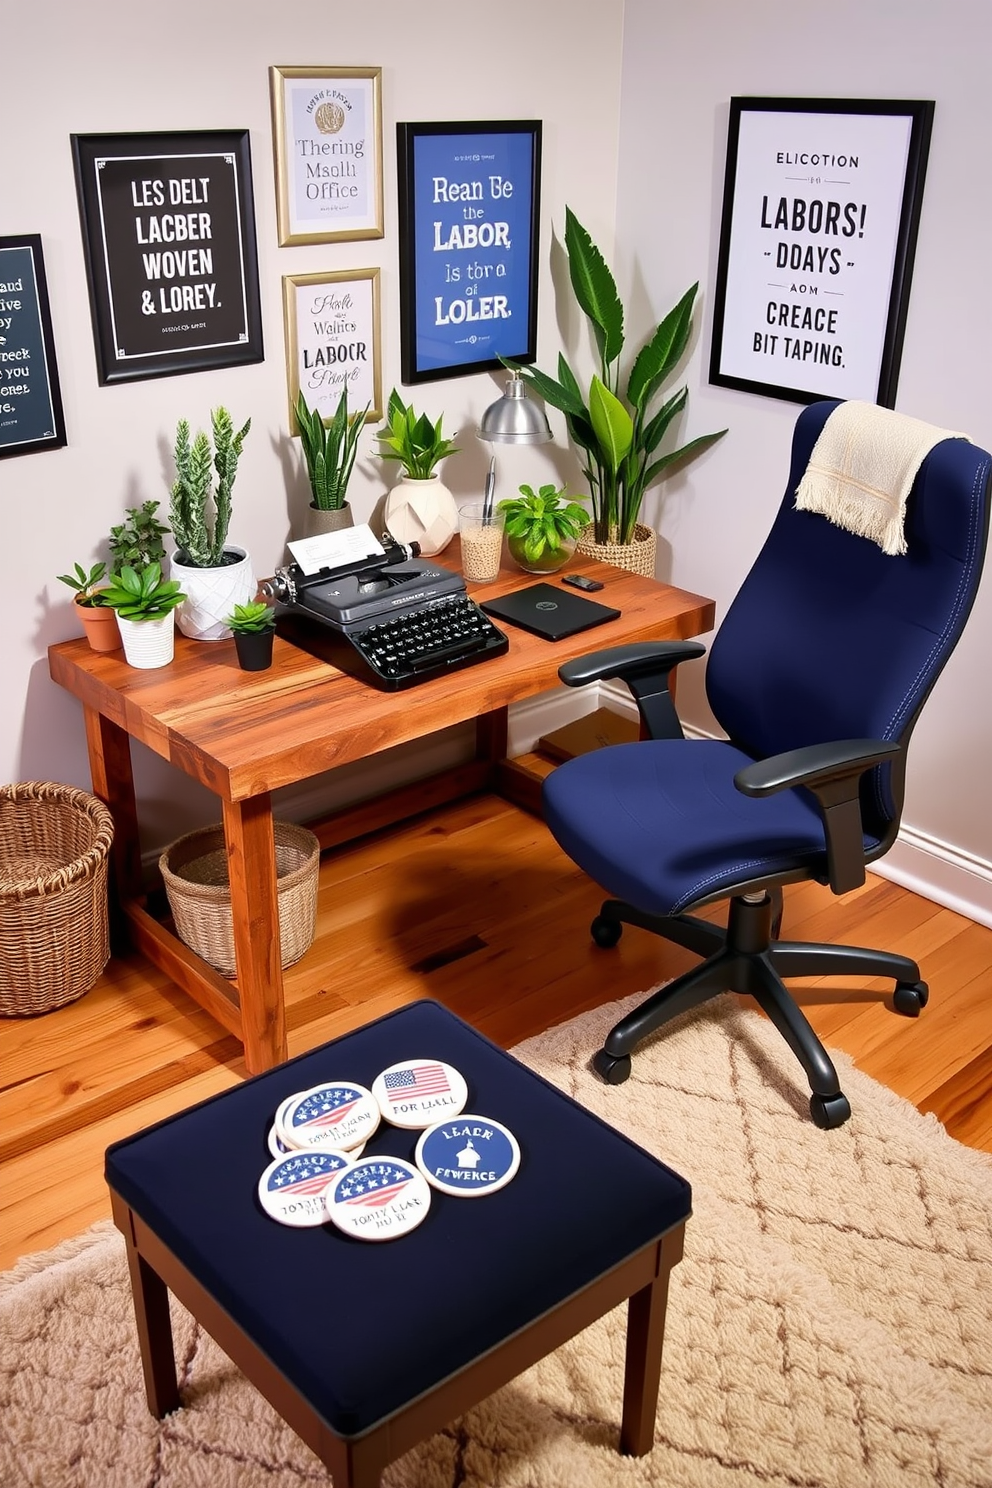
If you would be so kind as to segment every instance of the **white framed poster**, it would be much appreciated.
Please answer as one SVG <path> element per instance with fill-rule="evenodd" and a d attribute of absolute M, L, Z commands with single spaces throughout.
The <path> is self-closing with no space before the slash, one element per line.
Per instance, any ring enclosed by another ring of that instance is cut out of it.
<path fill-rule="evenodd" d="M 270 67 L 272 113 L 279 244 L 286 245 L 378 238 L 383 236 L 382 136 L 381 123 L 381 68 Z"/>
<path fill-rule="evenodd" d="M 333 417 L 344 389 L 351 414 L 369 405 L 366 422 L 382 417 L 379 269 L 371 268 L 283 277 L 283 289 L 290 423 L 291 434 L 300 433 L 295 413 L 298 393 L 302 390 L 308 407 L 327 422 Z"/>
<path fill-rule="evenodd" d="M 709 382 L 806 404 L 821 398 L 858 399 L 894 407 L 934 108 L 930 101 L 733 98 L 731 106 Z"/>

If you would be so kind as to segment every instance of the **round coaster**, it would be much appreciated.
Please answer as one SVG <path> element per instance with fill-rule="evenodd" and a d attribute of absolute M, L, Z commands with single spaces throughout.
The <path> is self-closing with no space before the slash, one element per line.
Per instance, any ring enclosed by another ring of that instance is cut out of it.
<path fill-rule="evenodd" d="M 267 1137 L 267 1143 L 270 1154 L 274 1158 L 278 1158 L 284 1155 L 291 1150 L 281 1139 L 276 1125 L 274 1124 L 270 1127 Z"/>
<path fill-rule="evenodd" d="M 475 1115 L 463 1115 L 436 1124 L 422 1134 L 417 1143 L 415 1154 L 417 1166 L 432 1186 L 446 1193 L 462 1197 L 483 1196 L 494 1192 L 508 1184 L 516 1175 L 520 1161 L 520 1148 L 514 1135 L 503 1125 L 491 1119 Z"/>
<path fill-rule="evenodd" d="M 436 1060 L 404 1060 L 387 1068 L 373 1082 L 372 1089 L 382 1114 L 390 1123 L 405 1129 L 425 1128 L 462 1111 L 468 1099 L 467 1085 L 463 1077 L 454 1067 Z"/>
<path fill-rule="evenodd" d="M 297 1096 L 285 1112 L 279 1125 L 279 1136 L 292 1149 L 301 1149 L 314 1147 L 350 1150 L 363 1144 L 378 1127 L 380 1120 L 379 1107 L 371 1092 L 363 1086 L 347 1082 L 335 1082 L 314 1088 Z"/>
<path fill-rule="evenodd" d="M 316 1150 L 308 1152 L 292 1152 L 276 1159 L 263 1171 L 258 1186 L 258 1197 L 266 1213 L 282 1224 L 295 1227 L 317 1226 L 327 1221 L 324 1197 L 326 1189 L 338 1172 L 351 1164 L 343 1153 Z"/>
<path fill-rule="evenodd" d="M 430 1190 L 421 1173 L 410 1163 L 394 1157 L 365 1157 L 333 1178 L 324 1196 L 327 1213 L 334 1224 L 346 1234 L 367 1241 L 381 1241 L 396 1238 L 417 1227 L 427 1215 L 431 1200 Z"/>

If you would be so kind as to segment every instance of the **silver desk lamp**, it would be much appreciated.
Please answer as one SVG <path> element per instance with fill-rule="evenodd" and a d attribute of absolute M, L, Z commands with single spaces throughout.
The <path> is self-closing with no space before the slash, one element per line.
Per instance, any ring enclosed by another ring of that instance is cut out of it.
<path fill-rule="evenodd" d="M 524 382 L 518 373 L 512 372 L 506 385 L 504 394 L 487 408 L 480 421 L 479 436 L 482 440 L 492 443 L 531 445 L 549 442 L 553 437 L 548 421 L 542 409 L 530 399 Z M 486 480 L 483 513 L 483 526 L 491 523 L 495 482 L 495 454 L 493 454 Z"/>

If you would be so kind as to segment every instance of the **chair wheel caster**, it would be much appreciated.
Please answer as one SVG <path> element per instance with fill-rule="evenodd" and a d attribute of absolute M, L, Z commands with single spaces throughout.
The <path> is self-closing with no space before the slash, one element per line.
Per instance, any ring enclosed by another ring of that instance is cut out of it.
<path fill-rule="evenodd" d="M 906 983 L 898 983 L 894 991 L 893 1002 L 895 1011 L 904 1016 L 913 1017 L 918 1017 L 921 1009 L 926 1006 L 929 998 L 929 989 L 925 982 L 920 981 L 914 984 Z"/>
<path fill-rule="evenodd" d="M 837 1128 L 845 1123 L 851 1116 L 851 1105 L 844 1094 L 839 1091 L 837 1095 L 827 1097 L 816 1094 L 812 1095 L 810 1101 L 810 1110 L 813 1121 L 817 1127 L 824 1130 Z"/>
<path fill-rule="evenodd" d="M 607 1084 L 618 1085 L 624 1082 L 629 1078 L 631 1071 L 631 1058 L 627 1056 L 612 1056 L 605 1049 L 601 1049 L 593 1056 L 592 1063 L 593 1068 Z"/>
<path fill-rule="evenodd" d="M 621 922 L 613 919 L 608 919 L 601 915 L 597 915 L 590 927 L 590 934 L 596 945 L 605 949 L 610 949 L 617 945 L 622 935 L 623 927 Z"/>

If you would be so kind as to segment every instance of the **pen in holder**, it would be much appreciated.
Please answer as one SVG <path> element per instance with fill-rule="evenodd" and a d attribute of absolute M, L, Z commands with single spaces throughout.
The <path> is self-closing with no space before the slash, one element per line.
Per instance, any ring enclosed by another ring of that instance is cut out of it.
<path fill-rule="evenodd" d="M 485 483 L 482 519 L 482 526 L 492 526 L 493 510 L 493 501 L 495 486 L 495 454 L 493 454 L 491 460 Z"/>

